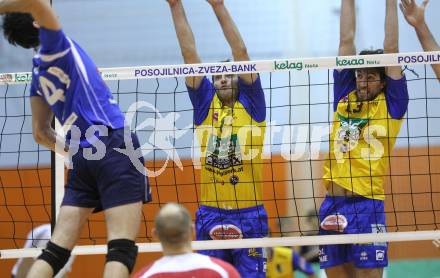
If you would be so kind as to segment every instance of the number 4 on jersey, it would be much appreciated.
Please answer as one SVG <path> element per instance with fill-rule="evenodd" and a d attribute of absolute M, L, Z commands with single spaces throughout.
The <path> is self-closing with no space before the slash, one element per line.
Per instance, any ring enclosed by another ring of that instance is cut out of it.
<path fill-rule="evenodd" d="M 49 105 L 53 106 L 56 102 L 65 100 L 64 94 L 64 90 L 56 88 L 55 84 L 44 76 L 40 75 L 39 78 L 39 82 L 43 92 L 45 98 Z M 47 72 L 57 77 L 61 83 L 65 84 L 68 89 L 70 84 L 70 80 L 68 76 L 63 71 L 63 70 L 57 67 L 50 67 Z"/>

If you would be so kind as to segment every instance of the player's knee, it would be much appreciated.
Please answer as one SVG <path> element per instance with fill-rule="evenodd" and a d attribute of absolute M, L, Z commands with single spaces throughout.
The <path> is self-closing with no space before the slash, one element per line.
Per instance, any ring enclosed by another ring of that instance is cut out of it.
<path fill-rule="evenodd" d="M 46 247 L 38 258 L 40 260 L 42 260 L 46 262 L 52 267 L 53 271 L 53 276 L 55 276 L 64 266 L 67 262 L 71 254 L 71 250 L 66 249 L 53 243 L 54 242 L 49 241 Z"/>
<path fill-rule="evenodd" d="M 130 274 L 135 266 L 136 259 L 138 252 L 138 248 L 134 241 L 126 239 L 116 239 L 109 241 L 107 245 L 108 249 L 106 260 L 106 262 L 114 261 L 119 262 L 125 265 L 128 269 Z"/>

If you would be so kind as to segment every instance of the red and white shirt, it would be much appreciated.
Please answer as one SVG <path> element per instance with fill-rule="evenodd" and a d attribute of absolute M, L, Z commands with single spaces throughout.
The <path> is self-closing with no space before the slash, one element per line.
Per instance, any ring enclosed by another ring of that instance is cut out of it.
<path fill-rule="evenodd" d="M 221 260 L 204 255 L 195 253 L 188 253 L 186 254 L 171 256 L 164 256 L 150 265 L 142 269 L 133 276 L 133 278 L 152 278 L 171 277 L 175 278 L 186 277 L 196 278 L 200 277 L 207 278 L 239 278 L 240 276 L 236 269 L 231 265 Z"/>

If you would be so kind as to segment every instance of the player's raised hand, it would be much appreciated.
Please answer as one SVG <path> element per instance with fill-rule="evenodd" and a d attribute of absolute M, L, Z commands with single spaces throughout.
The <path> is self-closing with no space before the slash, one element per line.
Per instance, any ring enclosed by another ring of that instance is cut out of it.
<path fill-rule="evenodd" d="M 415 27 L 420 26 L 420 25 L 425 23 L 425 10 L 428 4 L 429 0 L 424 0 L 421 5 L 417 5 L 416 1 L 414 0 L 401 0 L 401 2 L 399 5 L 402 12 L 406 20 L 411 26 Z"/>
<path fill-rule="evenodd" d="M 170 6 L 173 6 L 179 3 L 181 1 L 179 0 L 166 0 Z"/>
<path fill-rule="evenodd" d="M 207 1 L 212 7 L 219 6 L 224 4 L 224 0 L 207 0 Z"/>

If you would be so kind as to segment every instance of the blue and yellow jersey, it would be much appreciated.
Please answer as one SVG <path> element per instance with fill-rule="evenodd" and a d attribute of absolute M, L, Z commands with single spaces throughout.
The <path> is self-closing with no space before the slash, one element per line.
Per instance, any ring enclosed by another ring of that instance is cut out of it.
<path fill-rule="evenodd" d="M 408 92 L 405 76 L 398 80 L 387 78 L 386 92 L 381 92 L 374 100 L 358 102 L 356 96 L 356 82 L 354 70 L 345 69 L 340 72 L 334 71 L 334 114 L 330 138 L 329 155 L 324 168 L 324 180 L 333 182 L 346 189 L 364 197 L 373 199 L 384 200 L 383 178 L 387 173 L 389 166 L 390 155 L 402 124 L 402 118 L 407 111 L 408 101 Z"/>
<path fill-rule="evenodd" d="M 92 126 L 101 125 L 116 129 L 124 127 L 124 116 L 109 89 L 102 79 L 97 67 L 81 47 L 65 35 L 62 30 L 52 30 L 40 28 L 39 33 L 41 48 L 33 60 L 32 82 L 30 89 L 30 95 L 44 98 L 57 119 L 64 125 L 68 126 L 75 125 L 81 133 L 82 138 L 76 138 L 67 133 L 67 140 L 79 140 L 82 147 L 88 146 L 89 142 L 85 138 L 86 130 Z"/>
<path fill-rule="evenodd" d="M 226 209 L 232 209 L 252 207 L 261 204 L 262 195 L 263 169 L 262 152 L 266 125 L 265 120 L 266 111 L 264 94 L 259 78 L 250 86 L 239 79 L 239 96 L 233 107 L 223 106 L 216 94 L 214 85 L 205 77 L 197 90 L 188 89 L 194 109 L 194 122 L 196 126 L 196 135 L 201 148 L 201 204 Z"/>
<path fill-rule="evenodd" d="M 272 253 L 268 256 L 267 265 L 266 277 L 271 278 L 290 278 L 295 277 L 294 273 L 295 269 L 307 275 L 313 275 L 314 271 L 310 263 L 306 261 L 303 257 L 299 256 L 292 248 L 284 247 L 274 247 L 268 252 Z"/>

